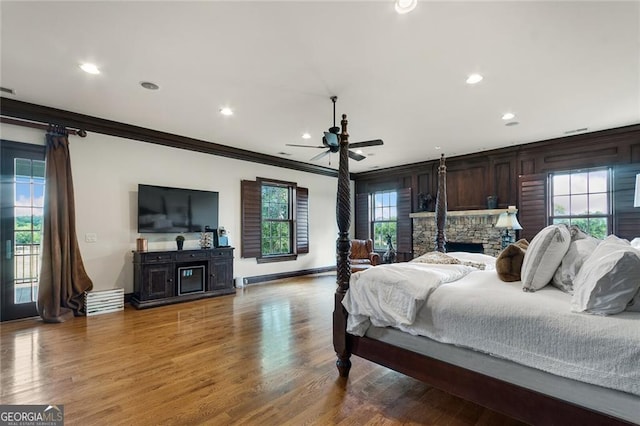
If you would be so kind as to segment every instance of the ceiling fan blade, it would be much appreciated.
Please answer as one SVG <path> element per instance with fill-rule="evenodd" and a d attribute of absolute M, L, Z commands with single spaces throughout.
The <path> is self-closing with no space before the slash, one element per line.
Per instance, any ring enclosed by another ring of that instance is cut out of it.
<path fill-rule="evenodd" d="M 377 139 L 375 140 L 364 141 L 362 142 L 350 143 L 349 146 L 351 148 L 359 148 L 366 147 L 383 145 L 383 141 L 381 139 Z"/>
<path fill-rule="evenodd" d="M 360 154 L 358 154 L 350 150 L 348 152 L 349 157 L 354 160 L 359 161 L 360 161 L 366 158 L 366 157 Z"/>
<path fill-rule="evenodd" d="M 294 144 L 286 144 L 286 146 L 300 147 L 313 148 L 327 148 L 324 146 L 312 146 L 308 145 Z"/>
<path fill-rule="evenodd" d="M 314 161 L 319 159 L 322 158 L 330 153 L 330 150 L 325 151 L 317 155 L 310 159 L 310 161 Z"/>

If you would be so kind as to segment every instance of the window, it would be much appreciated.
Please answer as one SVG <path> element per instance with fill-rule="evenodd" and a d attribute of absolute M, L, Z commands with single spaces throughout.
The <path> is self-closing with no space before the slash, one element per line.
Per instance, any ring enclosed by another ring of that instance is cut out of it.
<path fill-rule="evenodd" d="M 242 194 L 242 207 L 241 256 L 245 258 L 255 257 L 259 263 L 291 260 L 295 260 L 298 254 L 309 252 L 308 231 L 308 192 L 306 188 L 298 187 L 296 183 L 263 178 L 259 178 L 254 181 L 243 180 L 241 184 Z"/>
<path fill-rule="evenodd" d="M 597 238 L 602 239 L 611 233 L 612 216 L 611 209 L 611 170 L 607 168 L 551 173 L 550 210 L 550 224 L 564 223 L 577 226 L 584 231 Z"/>
<path fill-rule="evenodd" d="M 391 241 L 394 246 L 397 246 L 397 239 L 398 199 L 397 192 L 395 191 L 381 191 L 373 193 L 372 211 L 372 231 L 374 243 L 374 249 L 383 250 L 387 248 L 387 236 L 391 236 Z"/>

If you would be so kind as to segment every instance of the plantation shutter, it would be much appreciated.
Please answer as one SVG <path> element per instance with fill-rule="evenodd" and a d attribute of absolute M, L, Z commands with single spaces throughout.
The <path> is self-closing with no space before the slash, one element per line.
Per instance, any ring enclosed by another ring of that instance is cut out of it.
<path fill-rule="evenodd" d="M 405 188 L 398 190 L 397 209 L 397 245 L 396 249 L 398 253 L 411 253 L 412 249 L 412 220 L 410 217 L 412 206 L 411 195 L 412 193 L 411 188 Z"/>
<path fill-rule="evenodd" d="M 640 235 L 640 208 L 633 208 L 636 173 L 640 173 L 640 164 L 614 166 L 613 172 L 613 219 L 613 233 L 619 237 L 631 240 Z"/>
<path fill-rule="evenodd" d="M 246 258 L 261 257 L 261 187 L 259 183 L 254 181 L 241 180 L 241 257 Z"/>
<path fill-rule="evenodd" d="M 366 239 L 370 238 L 370 220 L 369 213 L 370 209 L 369 202 L 369 194 L 356 194 L 356 213 L 355 220 L 356 218 L 355 229 L 355 239 Z"/>
<path fill-rule="evenodd" d="M 309 211 L 308 200 L 309 202 L 308 190 L 307 188 L 297 187 L 296 192 L 296 251 L 298 254 L 305 253 L 309 253 L 309 225 L 308 221 Z"/>
<path fill-rule="evenodd" d="M 523 228 L 520 232 L 520 238 L 526 238 L 530 243 L 534 236 L 548 224 L 547 219 L 547 173 L 540 174 L 524 175 L 519 176 L 519 194 L 518 217 L 519 222 Z"/>

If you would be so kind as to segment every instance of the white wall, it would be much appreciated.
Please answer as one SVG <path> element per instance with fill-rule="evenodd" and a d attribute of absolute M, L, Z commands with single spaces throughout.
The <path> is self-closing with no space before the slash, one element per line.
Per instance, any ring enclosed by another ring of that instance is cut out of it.
<path fill-rule="evenodd" d="M 219 224 L 226 228 L 235 247 L 234 276 L 248 277 L 331 266 L 335 265 L 335 245 L 338 231 L 335 218 L 336 178 L 237 160 L 93 133 L 84 138 L 70 136 L 70 150 L 75 193 L 77 233 L 85 267 L 97 290 L 122 286 L 127 294 L 133 291 L 133 275 L 132 256 L 137 236 L 137 187 L 139 183 L 218 191 L 220 201 Z M 240 259 L 240 227 L 241 215 L 240 180 L 255 180 L 256 176 L 291 181 L 309 189 L 310 250 L 308 254 L 299 255 L 297 261 L 257 264 L 254 258 Z M 0 138 L 18 142 L 44 144 L 44 132 L 6 124 L 1 124 Z M 149 241 L 149 250 L 175 249 L 175 234 L 143 234 Z M 199 234 L 186 234 L 185 248 L 199 248 Z M 88 233 L 97 233 L 97 243 L 87 243 L 84 236 Z"/>

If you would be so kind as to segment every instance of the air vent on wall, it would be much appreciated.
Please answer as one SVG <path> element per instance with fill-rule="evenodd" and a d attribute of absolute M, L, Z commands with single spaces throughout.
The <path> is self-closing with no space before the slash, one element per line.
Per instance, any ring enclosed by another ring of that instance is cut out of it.
<path fill-rule="evenodd" d="M 0 87 L 0 92 L 9 94 L 14 95 L 15 95 L 15 91 L 13 89 L 2 87 Z"/>
<path fill-rule="evenodd" d="M 585 132 L 589 129 L 585 127 L 586 128 L 582 128 L 571 130 L 570 130 L 563 132 L 567 135 L 578 133 Z"/>

